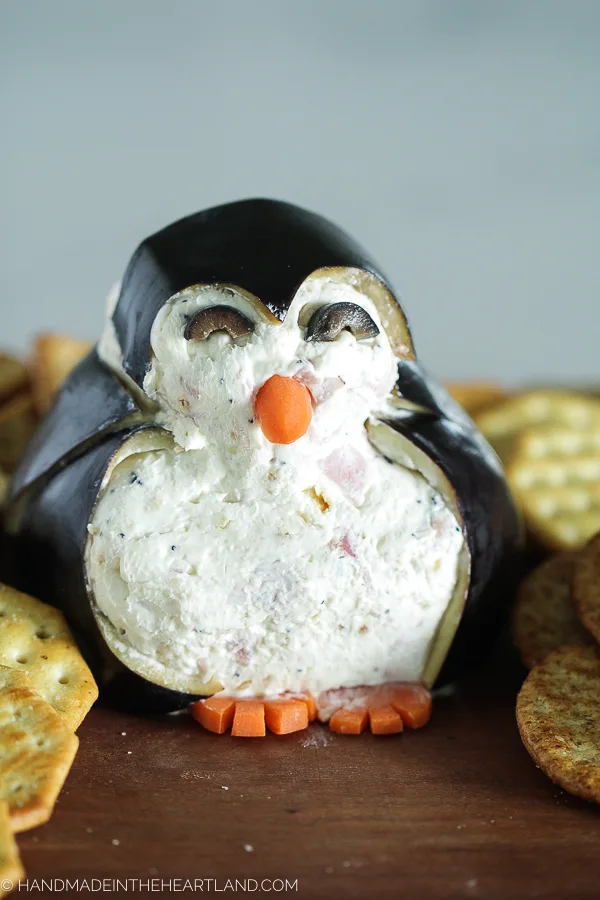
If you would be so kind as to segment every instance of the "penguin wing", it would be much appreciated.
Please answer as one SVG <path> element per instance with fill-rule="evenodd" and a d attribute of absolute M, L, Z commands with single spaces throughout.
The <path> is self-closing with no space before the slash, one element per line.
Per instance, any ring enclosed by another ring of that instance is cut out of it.
<path fill-rule="evenodd" d="M 41 424 L 28 447 L 12 480 L 10 491 L 9 502 L 15 499 L 27 488 L 43 476 L 47 475 L 83 450 L 89 443 L 99 441 L 105 432 L 116 429 L 123 420 L 141 413 L 131 396 L 108 367 L 102 362 L 95 347 L 75 368 L 66 379 L 52 408 Z"/>
<path fill-rule="evenodd" d="M 5 576 L 16 587 L 60 608 L 79 637 L 86 656 L 105 691 L 116 706 L 143 712 L 163 712 L 176 710 L 188 704 L 195 697 L 153 685 L 127 669 L 114 655 L 102 636 L 94 615 L 87 587 L 84 562 L 88 528 L 99 493 L 116 465 L 130 453 L 151 450 L 170 443 L 170 436 L 149 421 L 108 433 L 32 487 L 25 497 L 26 502 L 13 506 L 8 525 L 10 571 Z"/>
<path fill-rule="evenodd" d="M 429 382 L 415 364 L 401 364 L 411 377 L 402 379 L 403 397 L 423 408 L 423 412 L 399 411 L 397 415 L 366 423 L 370 441 L 388 459 L 418 471 L 439 491 L 462 524 L 468 555 L 462 575 L 466 585 L 463 608 L 458 598 L 439 634 L 440 647 L 432 649 L 432 657 L 431 682 L 435 679 L 450 643 L 452 647 L 443 665 L 440 681 L 452 680 L 468 665 L 483 654 L 499 624 L 517 576 L 517 556 L 522 544 L 522 524 L 496 455 L 468 417 L 440 387 Z"/>

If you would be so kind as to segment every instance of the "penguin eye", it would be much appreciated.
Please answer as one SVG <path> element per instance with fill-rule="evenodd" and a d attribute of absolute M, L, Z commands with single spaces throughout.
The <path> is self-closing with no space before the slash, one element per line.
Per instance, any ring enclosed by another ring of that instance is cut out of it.
<path fill-rule="evenodd" d="M 234 308 L 226 305 L 216 305 L 218 306 L 207 307 L 201 310 L 187 322 L 184 333 L 185 340 L 200 341 L 204 340 L 214 333 L 219 332 L 226 332 L 233 341 L 254 332 L 254 325 L 246 316 Z"/>
<path fill-rule="evenodd" d="M 313 314 L 308 323 L 305 336 L 305 341 L 321 341 L 330 342 L 335 340 L 346 329 L 358 340 L 377 337 L 380 330 L 366 310 L 356 304 L 348 302 L 337 302 L 320 308 Z"/>

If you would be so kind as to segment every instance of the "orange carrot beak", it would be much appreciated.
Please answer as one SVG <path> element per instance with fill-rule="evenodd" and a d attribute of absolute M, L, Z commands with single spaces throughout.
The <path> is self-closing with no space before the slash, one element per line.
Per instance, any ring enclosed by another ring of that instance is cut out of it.
<path fill-rule="evenodd" d="M 293 378 L 273 374 L 262 386 L 255 397 L 255 416 L 267 440 L 277 444 L 290 444 L 304 435 L 308 429 L 312 418 L 312 407 L 310 391 L 302 384 Z"/>

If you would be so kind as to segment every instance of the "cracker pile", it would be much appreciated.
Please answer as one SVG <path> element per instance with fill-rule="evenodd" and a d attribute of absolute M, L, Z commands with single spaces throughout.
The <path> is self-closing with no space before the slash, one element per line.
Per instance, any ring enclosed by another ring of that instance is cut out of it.
<path fill-rule="evenodd" d="M 77 750 L 78 740 L 75 732 L 98 696 L 97 687 L 61 612 L 0 583 L 0 898 L 25 875 L 13 834 L 38 826 L 48 820 Z M 40 418 L 49 408 L 65 377 L 90 349 L 89 343 L 58 335 L 43 335 L 35 341 L 31 361 L 27 362 L 6 354 L 0 354 L 0 511 L 6 494 L 10 474 L 15 470 Z"/>
<path fill-rule="evenodd" d="M 2 883 L 17 882 L 23 872 L 13 834 L 38 826 L 48 820 L 77 750 L 79 740 L 74 733 L 98 696 L 98 690 L 90 670 L 82 657 L 61 613 L 53 608 L 4 585 L 0 585 L 0 897 Z"/>
<path fill-rule="evenodd" d="M 512 635 L 523 662 L 530 671 L 517 698 L 516 718 L 523 743 L 537 765 L 557 784 L 574 795 L 600 803 L 600 400 L 591 394 L 545 389 L 494 397 L 490 391 L 463 390 L 454 395 L 465 406 L 500 457 L 530 534 L 550 556 L 520 584 L 512 617 Z"/>
<path fill-rule="evenodd" d="M 513 614 L 512 628 L 513 638 L 524 663 L 530 670 L 517 699 L 517 722 L 524 745 L 538 766 L 555 782 L 570 793 L 600 803 L 600 607 L 600 534 L 593 537 L 581 551 L 560 554 L 547 560 L 529 575 L 520 586 Z"/>

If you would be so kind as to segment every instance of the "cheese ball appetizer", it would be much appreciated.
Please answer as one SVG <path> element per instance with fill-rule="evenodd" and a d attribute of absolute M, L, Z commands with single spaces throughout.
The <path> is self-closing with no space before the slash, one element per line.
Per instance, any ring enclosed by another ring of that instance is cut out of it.
<path fill-rule="evenodd" d="M 328 719 L 352 707 L 362 709 L 362 731 L 369 709 L 391 708 L 402 719 L 401 691 L 425 692 L 440 679 L 453 678 L 489 644 L 507 600 L 511 567 L 520 542 L 520 524 L 496 456 L 461 409 L 419 367 L 405 315 L 387 279 L 362 248 L 340 229 L 313 213 L 277 201 L 247 200 L 211 209 L 174 223 L 141 243 L 110 298 L 106 329 L 97 346 L 70 375 L 12 481 L 7 520 L 13 546 L 13 582 L 62 608 L 87 641 L 101 682 L 114 698 L 136 710 L 175 710 L 206 696 L 219 701 L 194 707 L 207 728 L 216 708 L 221 731 L 252 705 L 277 722 L 291 710 L 272 703 L 301 700 L 307 716 Z"/>

